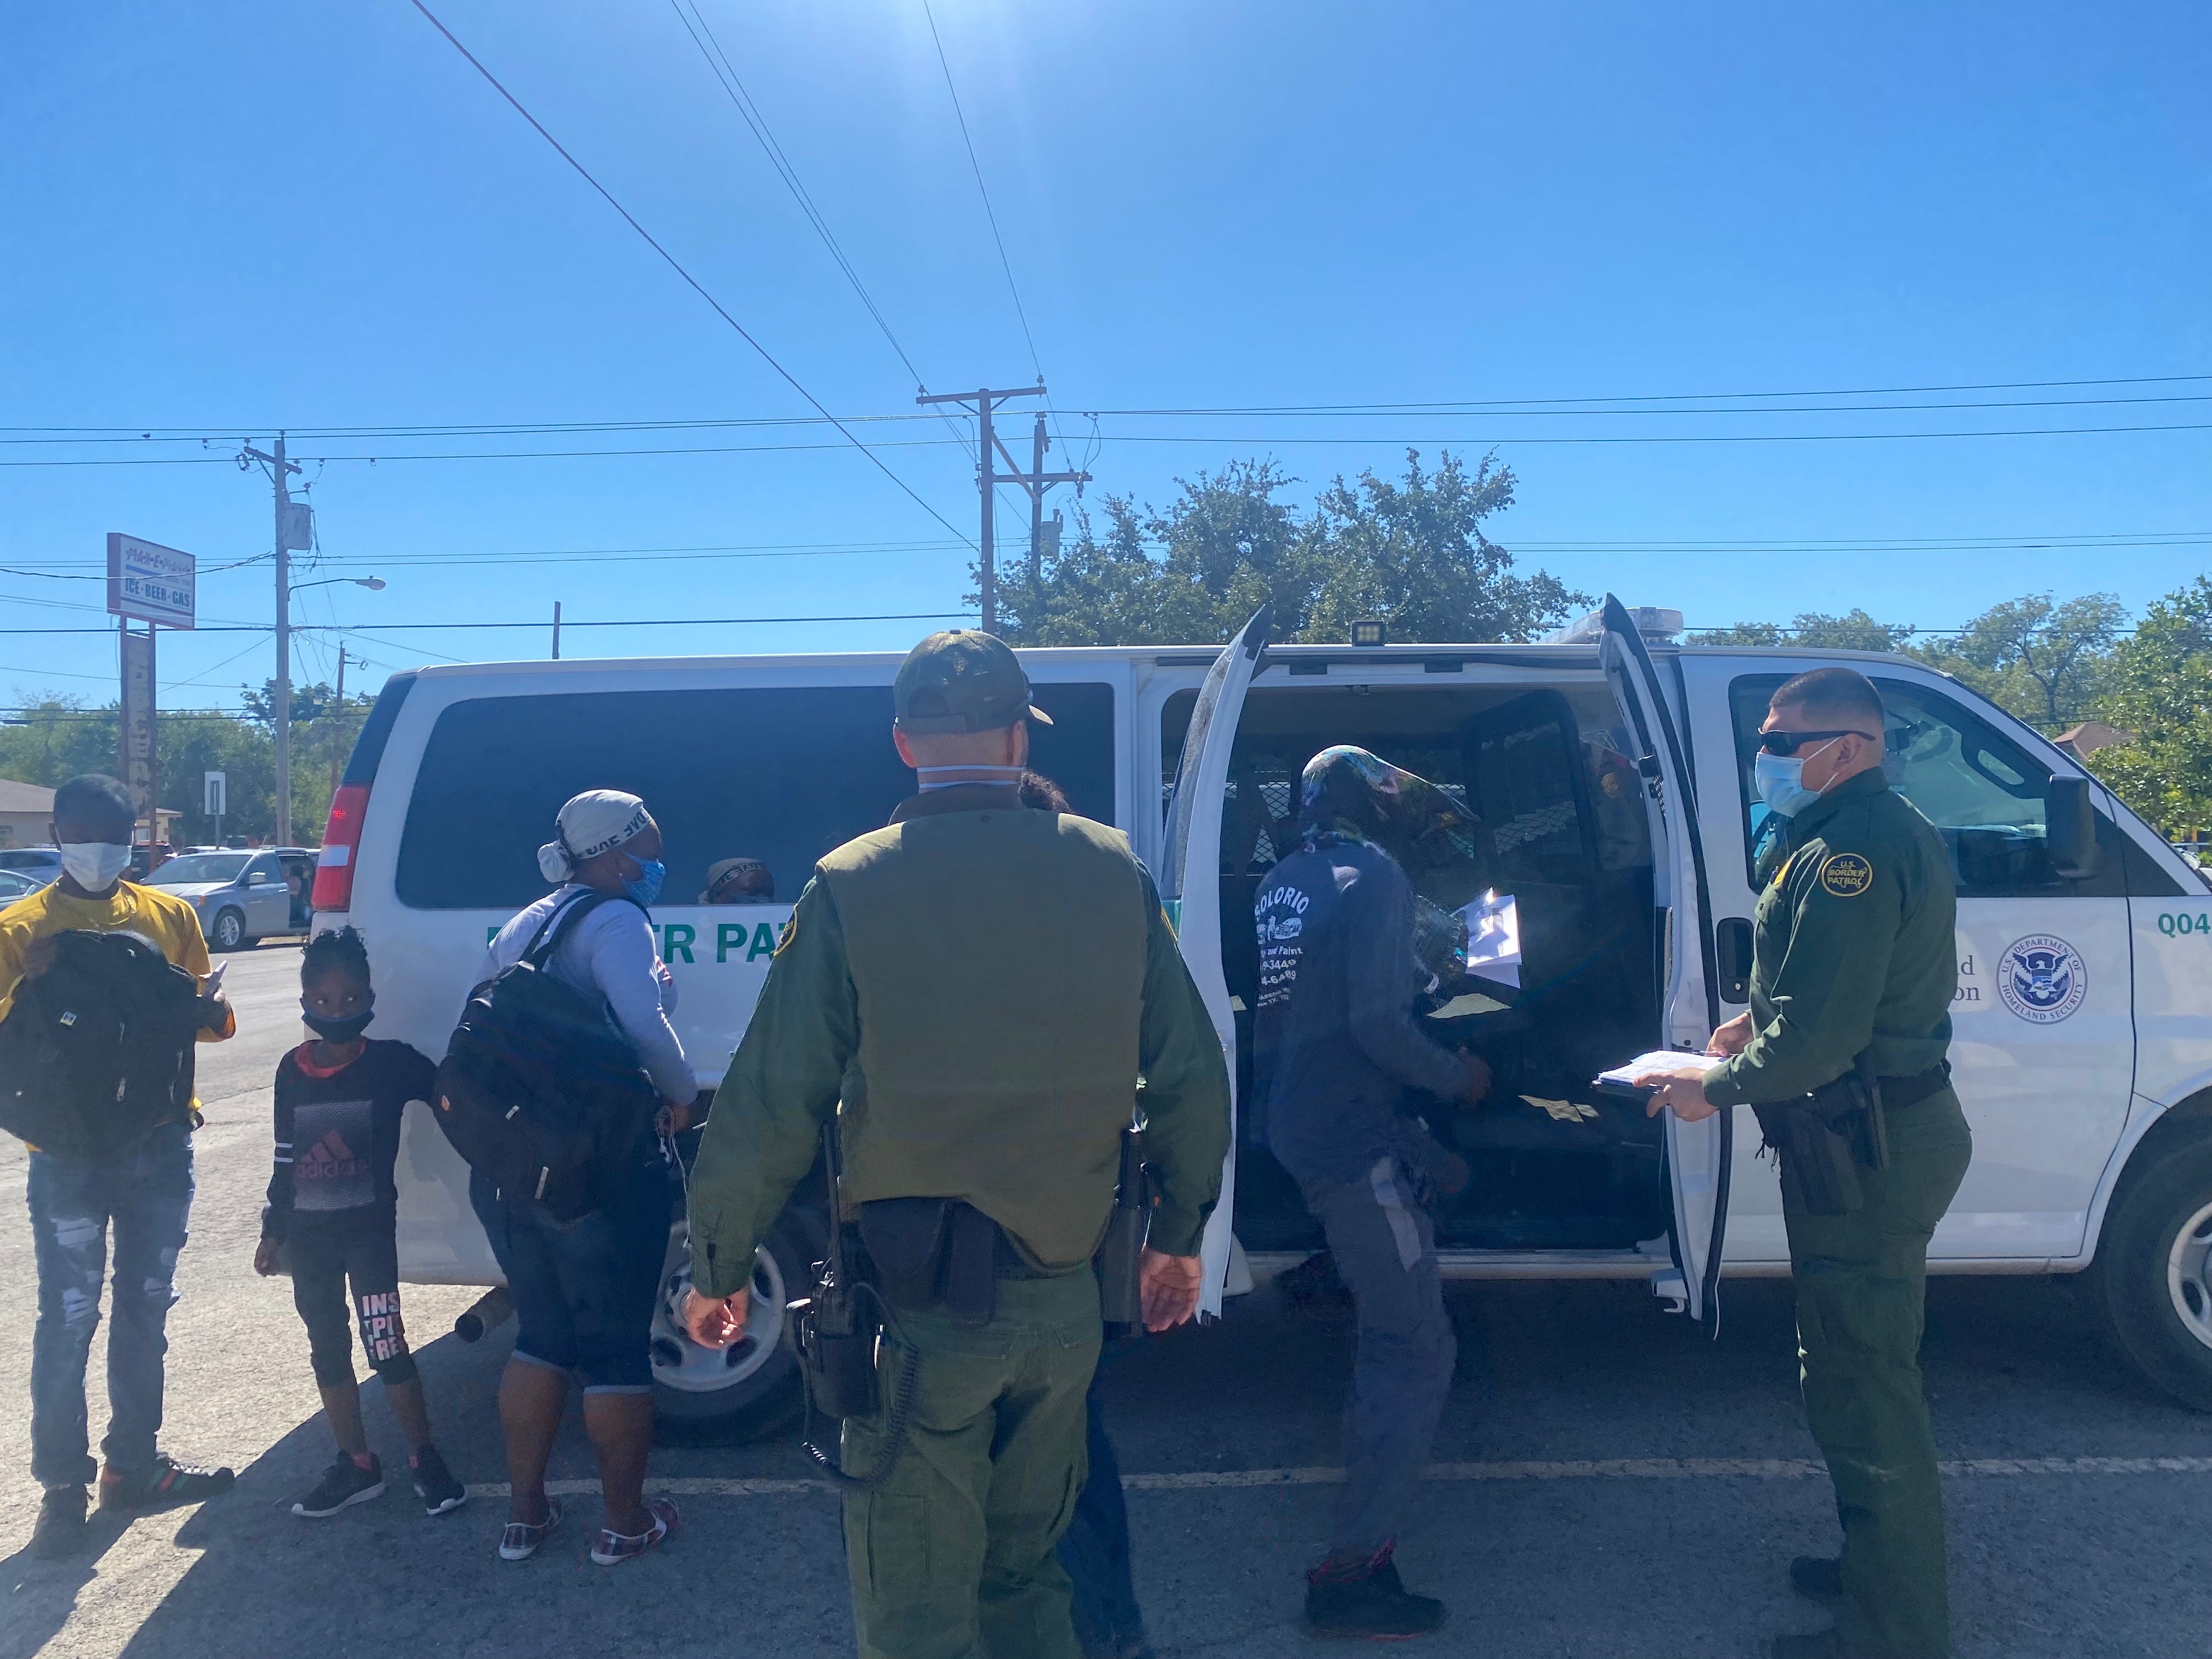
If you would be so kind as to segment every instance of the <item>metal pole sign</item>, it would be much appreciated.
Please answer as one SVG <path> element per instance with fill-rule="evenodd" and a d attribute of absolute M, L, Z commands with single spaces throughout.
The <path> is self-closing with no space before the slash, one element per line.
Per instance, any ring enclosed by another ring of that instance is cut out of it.
<path fill-rule="evenodd" d="M 155 811 L 155 647 L 153 632 L 140 633 L 125 629 L 120 634 L 121 664 L 120 754 L 121 779 L 131 794 L 137 817 L 151 824 Z M 149 832 L 149 842 L 158 836 Z"/>
<path fill-rule="evenodd" d="M 117 532 L 107 535 L 107 612 L 188 630 L 195 626 L 196 558 L 191 554 Z"/>

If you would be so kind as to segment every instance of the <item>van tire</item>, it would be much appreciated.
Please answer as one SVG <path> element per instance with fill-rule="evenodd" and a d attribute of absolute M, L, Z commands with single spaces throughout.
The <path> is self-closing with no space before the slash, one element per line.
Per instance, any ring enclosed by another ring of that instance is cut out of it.
<path fill-rule="evenodd" d="M 680 1213 L 672 1228 L 669 1261 L 657 1302 L 654 1328 L 656 1439 L 663 1444 L 717 1445 L 748 1443 L 796 1427 L 804 1408 L 793 1318 L 781 1309 L 757 1310 L 754 1320 L 772 1310 L 775 1342 L 765 1357 L 750 1364 L 739 1361 L 740 1376 L 724 1388 L 675 1388 L 667 1383 L 674 1306 L 689 1283 L 687 1227 Z M 814 1263 L 825 1254 L 827 1230 L 821 1214 L 811 1207 L 794 1204 L 781 1216 L 765 1243 L 752 1282 L 757 1300 L 775 1292 L 786 1302 L 806 1294 Z M 677 1369 L 696 1370 L 700 1352 L 687 1346 L 679 1351 L 695 1364 Z"/>
<path fill-rule="evenodd" d="M 2204 1266 L 2212 1240 L 2212 1140 L 2199 1138 L 2169 1152 L 2122 1189 L 2107 1219 L 2092 1283 L 2100 1314 L 2120 1352 L 2154 1389 L 2194 1410 L 2212 1413 L 2212 1276 Z"/>
<path fill-rule="evenodd" d="M 235 908 L 225 908 L 220 912 L 207 941 L 214 950 L 228 952 L 245 948 L 250 945 L 242 913 Z"/>

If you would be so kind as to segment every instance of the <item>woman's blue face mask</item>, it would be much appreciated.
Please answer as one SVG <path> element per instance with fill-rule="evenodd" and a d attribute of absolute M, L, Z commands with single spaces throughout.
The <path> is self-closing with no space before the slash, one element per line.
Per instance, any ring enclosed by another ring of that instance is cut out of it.
<path fill-rule="evenodd" d="M 665 865 L 659 860 L 633 860 L 638 866 L 639 874 L 623 880 L 623 890 L 626 895 L 641 906 L 648 907 L 656 901 L 663 888 L 666 874 Z"/>

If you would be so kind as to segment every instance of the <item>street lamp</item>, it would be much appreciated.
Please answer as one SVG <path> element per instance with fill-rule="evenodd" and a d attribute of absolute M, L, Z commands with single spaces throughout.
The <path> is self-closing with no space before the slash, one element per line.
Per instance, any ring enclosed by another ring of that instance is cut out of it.
<path fill-rule="evenodd" d="M 274 724 L 278 845 L 290 845 L 292 841 L 290 740 L 289 600 L 292 594 L 308 587 L 349 583 L 374 591 L 382 591 L 387 584 L 379 576 L 362 578 L 328 578 L 304 583 L 284 585 L 284 603 L 279 606 L 276 633 L 277 680 L 271 710 Z"/>

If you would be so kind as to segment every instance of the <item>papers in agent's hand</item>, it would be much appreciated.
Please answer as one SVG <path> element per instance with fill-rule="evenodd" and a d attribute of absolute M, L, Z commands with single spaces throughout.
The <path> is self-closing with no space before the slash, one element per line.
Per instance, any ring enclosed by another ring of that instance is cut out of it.
<path fill-rule="evenodd" d="M 1656 1075 L 1677 1073 L 1689 1068 L 1703 1073 L 1723 1063 L 1724 1056 L 1662 1050 L 1648 1052 L 1623 1065 L 1599 1073 L 1598 1082 L 1629 1087 L 1644 1087 Z"/>
<path fill-rule="evenodd" d="M 1458 912 L 1468 926 L 1468 973 L 1519 988 L 1522 951 L 1516 898 L 1511 895 L 1499 895 L 1491 890 Z"/>
<path fill-rule="evenodd" d="M 1432 1019 L 1449 1019 L 1504 1011 L 1508 1005 L 1493 998 L 1476 993 L 1464 993 L 1453 998 L 1441 1006 L 1431 1012 L 1427 1017 Z"/>

